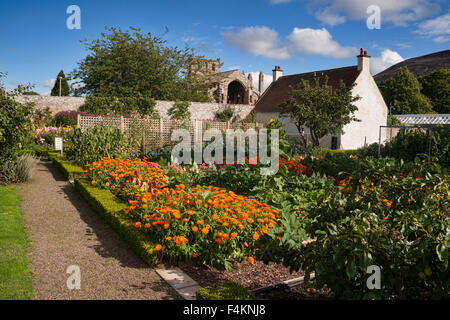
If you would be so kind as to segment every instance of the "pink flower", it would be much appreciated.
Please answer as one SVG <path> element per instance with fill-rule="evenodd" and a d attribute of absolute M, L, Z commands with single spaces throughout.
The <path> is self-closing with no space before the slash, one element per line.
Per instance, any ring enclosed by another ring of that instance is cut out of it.
<path fill-rule="evenodd" d="M 181 173 L 183 172 L 182 168 L 177 166 L 178 165 L 172 164 L 174 165 L 170 165 L 167 167 L 171 168 L 177 172 L 175 173 Z"/>

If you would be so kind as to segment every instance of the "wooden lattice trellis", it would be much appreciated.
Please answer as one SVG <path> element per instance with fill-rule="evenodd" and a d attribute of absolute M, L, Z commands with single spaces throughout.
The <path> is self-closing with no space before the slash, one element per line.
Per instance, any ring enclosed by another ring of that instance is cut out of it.
<path fill-rule="evenodd" d="M 259 123 L 236 123 L 200 120 L 180 121 L 181 120 L 164 119 L 132 118 L 120 116 L 115 117 L 111 116 L 106 117 L 102 116 L 90 116 L 78 115 L 77 122 L 77 127 L 83 129 L 89 128 L 99 125 L 108 125 L 120 128 L 122 132 L 128 132 L 131 130 L 138 130 L 142 135 L 143 145 L 146 150 L 172 146 L 178 142 L 171 141 L 171 136 L 174 129 L 184 129 L 188 130 L 191 136 L 191 143 L 195 144 L 195 131 L 203 133 L 209 129 L 219 129 L 224 135 L 227 129 L 242 129 L 244 132 L 251 128 L 257 131 L 264 126 Z"/>

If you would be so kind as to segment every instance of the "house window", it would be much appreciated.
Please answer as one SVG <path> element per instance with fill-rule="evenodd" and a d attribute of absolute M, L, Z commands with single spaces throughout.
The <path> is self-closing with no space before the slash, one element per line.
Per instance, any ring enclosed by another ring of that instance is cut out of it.
<path fill-rule="evenodd" d="M 331 140 L 331 149 L 335 150 L 338 149 L 338 138 L 335 136 L 333 136 Z"/>

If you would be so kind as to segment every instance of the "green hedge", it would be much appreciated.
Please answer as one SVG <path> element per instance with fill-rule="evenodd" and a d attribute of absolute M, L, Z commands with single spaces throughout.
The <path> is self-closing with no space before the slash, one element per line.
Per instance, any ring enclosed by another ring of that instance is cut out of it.
<path fill-rule="evenodd" d="M 48 155 L 49 160 L 51 160 L 54 165 L 63 173 L 66 180 L 70 180 L 80 176 L 83 175 L 83 168 L 66 159 L 62 158 L 58 152 L 49 152 Z"/>
<path fill-rule="evenodd" d="M 127 205 L 121 201 L 108 190 L 100 189 L 92 186 L 86 178 L 79 178 L 75 180 L 75 187 L 90 205 L 115 231 L 119 233 L 123 240 L 125 240 L 135 252 L 138 255 L 151 266 L 156 266 L 157 262 L 157 251 L 154 250 L 155 244 L 149 240 L 146 236 L 133 228 L 133 223 L 123 216 L 123 212 L 127 207 Z"/>
<path fill-rule="evenodd" d="M 253 292 L 249 291 L 241 285 L 232 281 L 228 281 L 226 282 L 220 283 L 207 287 L 201 289 L 196 292 L 196 299 L 199 300 L 256 300 L 258 299 Z"/>

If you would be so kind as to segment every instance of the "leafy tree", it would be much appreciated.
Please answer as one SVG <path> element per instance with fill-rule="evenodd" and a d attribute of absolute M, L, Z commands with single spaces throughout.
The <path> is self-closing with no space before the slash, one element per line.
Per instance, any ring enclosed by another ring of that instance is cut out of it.
<path fill-rule="evenodd" d="M 168 111 L 168 115 L 172 118 L 170 119 L 179 120 L 189 120 L 191 115 L 189 109 L 190 104 L 188 102 L 182 101 L 184 102 L 176 102 Z"/>
<path fill-rule="evenodd" d="M 420 77 L 419 80 L 422 86 L 422 93 L 430 99 L 434 111 L 438 113 L 446 114 L 450 113 L 450 69 L 441 69 L 435 71 L 428 75 Z"/>
<path fill-rule="evenodd" d="M 65 75 L 62 69 L 58 74 L 53 88 L 51 92 L 51 96 L 59 96 L 60 94 L 60 84 L 61 86 L 61 96 L 69 96 L 69 86 Z M 60 78 L 61 76 L 61 81 L 59 80 Z"/>
<path fill-rule="evenodd" d="M 320 146 L 320 139 L 329 134 L 338 134 L 343 133 L 343 127 L 352 121 L 359 121 L 354 116 L 354 112 L 358 109 L 353 103 L 360 99 L 360 97 L 353 97 L 351 92 L 354 85 L 348 87 L 341 81 L 340 87 L 333 91 L 332 87 L 328 85 L 328 77 L 325 77 L 323 85 L 317 77 L 314 86 L 311 86 L 307 80 L 303 80 L 296 88 L 291 87 L 291 91 L 288 99 L 280 105 L 280 113 L 282 117 L 287 117 L 293 119 L 300 134 L 301 143 L 306 146 L 305 126 L 310 129 L 312 141 L 315 146 Z"/>
<path fill-rule="evenodd" d="M 407 67 L 401 67 L 397 72 L 395 76 L 386 80 L 381 86 L 381 90 L 384 98 L 387 104 L 392 104 L 396 108 L 392 110 L 392 113 L 399 114 L 422 114 L 433 113 L 432 105 L 427 97 L 421 93 L 422 86 L 414 75 L 409 71 Z"/>
<path fill-rule="evenodd" d="M 86 40 L 82 41 L 90 53 L 87 57 L 79 62 L 77 67 L 71 74 L 71 78 L 79 80 L 84 86 L 77 89 L 78 94 L 84 94 L 98 96 L 112 96 L 119 97 L 140 96 L 151 97 L 158 100 L 187 101 L 210 101 L 207 91 L 208 83 L 194 74 L 189 74 L 189 67 L 196 58 L 193 50 L 187 47 L 183 50 L 173 47 L 168 47 L 165 40 L 158 36 L 154 36 L 150 33 L 140 33 L 140 29 L 130 27 L 130 31 L 123 31 L 119 29 L 106 27 L 107 33 L 103 32 L 100 38 L 90 42 Z"/>

